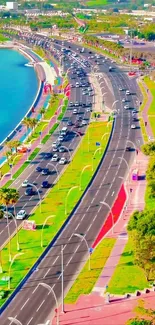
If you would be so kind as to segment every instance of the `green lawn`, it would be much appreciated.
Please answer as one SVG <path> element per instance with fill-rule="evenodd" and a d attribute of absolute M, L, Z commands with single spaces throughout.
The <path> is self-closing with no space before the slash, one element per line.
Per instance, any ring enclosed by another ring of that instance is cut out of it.
<path fill-rule="evenodd" d="M 43 119 L 45 120 L 49 120 L 53 117 L 55 113 L 58 108 L 60 99 L 59 98 L 55 98 L 57 99 L 52 103 L 51 103 L 45 112 Z"/>
<path fill-rule="evenodd" d="M 58 127 L 59 123 L 55 123 L 51 129 L 50 128 L 49 134 L 45 135 L 46 136 L 42 139 L 41 143 L 44 144 L 48 141 L 51 136 L 56 129 Z"/>
<path fill-rule="evenodd" d="M 107 4 L 107 0 L 91 0 L 86 2 L 86 6 L 90 6 L 93 7 L 96 6 L 94 7 L 105 5 Z"/>
<path fill-rule="evenodd" d="M 4 42 L 8 40 L 10 39 L 5 37 L 1 34 L 0 35 L 0 42 Z"/>
<path fill-rule="evenodd" d="M 146 280 L 144 273 L 138 266 L 134 265 L 134 258 L 132 250 L 132 244 L 130 240 L 129 240 L 125 247 L 124 251 L 117 266 L 111 279 L 108 285 L 108 292 L 114 294 L 121 294 L 132 293 L 136 291 L 137 290 L 143 290 L 143 289 L 148 287 L 149 285 L 147 281 Z"/>
<path fill-rule="evenodd" d="M 146 129 L 143 118 L 141 117 L 140 116 L 139 121 L 141 130 L 143 138 L 144 143 L 147 142 L 148 142 L 148 136 L 146 130 Z"/>
<path fill-rule="evenodd" d="M 109 256 L 116 241 L 116 239 L 112 238 L 106 238 L 102 240 L 102 241 L 97 247 L 91 256 L 91 269 L 89 272 L 88 268 L 89 266 L 87 261 L 81 272 L 73 284 L 65 299 L 65 303 L 75 303 L 78 298 L 81 294 L 89 294 L 92 290 L 104 266 Z"/>
<path fill-rule="evenodd" d="M 155 82 L 151 80 L 150 79 L 149 77 L 145 77 L 144 80 L 147 86 L 151 92 L 152 96 L 153 96 L 153 100 L 151 105 L 150 106 L 148 113 L 148 115 L 155 115 Z"/>
<path fill-rule="evenodd" d="M 2 175 L 6 175 L 5 174 L 10 172 L 10 167 L 7 161 L 5 164 L 4 162 L 4 164 L 0 169 Z M 21 159 L 22 155 L 19 155 L 18 153 L 13 155 L 12 156 L 12 160 L 11 158 L 10 163 L 14 160 L 14 165 L 17 164 L 20 159 Z M 16 159 L 14 158 L 17 157 Z"/>
<path fill-rule="evenodd" d="M 59 183 L 54 186 L 42 203 L 42 214 L 38 207 L 29 219 L 36 221 L 37 227 L 37 231 L 28 231 L 21 229 L 19 232 L 20 244 L 21 252 L 25 254 L 21 256 L 12 266 L 11 291 L 15 288 L 42 252 L 40 245 L 41 228 L 45 220 L 49 216 L 54 215 L 54 218 L 50 219 L 44 230 L 44 246 L 45 248 L 58 231 L 73 208 L 81 196 L 82 192 L 79 188 L 72 191 L 68 199 L 67 208 L 67 215 L 65 215 L 65 198 L 70 188 L 74 186 L 79 186 L 79 181 L 81 172 L 84 167 L 89 164 L 92 165 L 92 158 L 96 149 L 96 142 L 100 141 L 102 145 L 102 151 L 103 153 L 108 139 L 104 138 L 101 142 L 101 138 L 107 131 L 106 122 L 94 122 L 89 125 L 87 133 L 83 138 L 82 142 L 74 157 L 72 164 L 70 163 L 65 171 L 60 178 Z M 81 184 L 83 191 L 92 177 L 92 169 L 90 166 L 83 174 Z M 8 259 L 8 247 L 6 246 L 2 251 L 2 259 L 4 274 L 7 275 L 9 266 Z M 11 241 L 11 245 L 12 257 L 17 253 L 16 248 L 16 235 Z M 101 158 L 100 152 L 98 151 L 95 156 L 94 163 L 94 172 Z M 2 289 L 7 290 L 7 284 L 2 285 L 0 282 L 0 290 Z M 90 151 L 88 151 L 88 133 L 89 131 L 90 145 Z M 0 303 L 5 302 L 2 299 Z"/>
<path fill-rule="evenodd" d="M 154 137 L 155 135 L 155 116 L 149 116 L 149 120 L 152 130 Z"/>
<path fill-rule="evenodd" d="M 142 82 L 139 81 L 138 84 L 142 93 L 143 97 L 143 101 L 140 107 L 140 112 L 142 112 L 146 104 L 147 100 L 147 93 L 142 83 Z"/>

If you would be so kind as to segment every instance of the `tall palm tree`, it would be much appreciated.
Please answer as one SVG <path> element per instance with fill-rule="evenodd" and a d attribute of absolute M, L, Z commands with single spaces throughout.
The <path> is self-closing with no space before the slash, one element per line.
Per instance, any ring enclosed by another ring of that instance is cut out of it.
<path fill-rule="evenodd" d="M 13 142 L 13 147 L 15 150 L 17 154 L 17 149 L 21 144 L 21 142 L 20 141 L 15 139 L 16 140 L 11 141 Z"/>
<path fill-rule="evenodd" d="M 10 190 L 10 204 L 12 204 L 14 208 L 14 215 L 16 215 L 16 213 L 15 206 L 19 198 L 19 191 L 18 193 L 17 189 L 13 188 L 8 189 Z"/>
<path fill-rule="evenodd" d="M 13 140 L 9 140 L 11 141 L 7 141 L 6 144 L 7 147 L 11 152 L 12 153 L 14 147 Z"/>
<path fill-rule="evenodd" d="M 31 119 L 27 117 L 25 117 L 22 122 L 22 124 L 26 126 L 27 131 L 28 133 L 28 130 L 31 126 Z"/>
<path fill-rule="evenodd" d="M 45 108 L 43 106 L 40 110 L 41 117 L 42 119 L 45 112 Z"/>
<path fill-rule="evenodd" d="M 33 118 L 31 119 L 30 120 L 30 125 L 32 128 L 34 132 L 34 129 L 38 122 L 37 119 Z"/>
<path fill-rule="evenodd" d="M 12 152 L 10 151 L 6 151 L 5 154 L 8 164 L 9 165 L 10 165 L 10 161 L 12 156 Z"/>

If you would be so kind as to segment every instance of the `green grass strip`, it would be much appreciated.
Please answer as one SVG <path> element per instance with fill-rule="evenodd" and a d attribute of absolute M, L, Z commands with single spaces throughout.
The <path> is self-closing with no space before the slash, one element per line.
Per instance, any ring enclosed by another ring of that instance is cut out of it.
<path fill-rule="evenodd" d="M 146 84 L 146 85 L 149 89 L 152 95 L 153 99 L 153 100 L 148 111 L 148 115 L 155 115 L 155 85 L 154 81 L 149 78 L 147 75 L 144 79 L 144 81 Z"/>
<path fill-rule="evenodd" d="M 48 134 L 42 139 L 41 143 L 44 144 L 48 141 L 51 136 L 57 128 L 59 124 L 60 123 L 55 123 L 51 129 L 50 128 L 49 134 Z"/>
<path fill-rule="evenodd" d="M 75 283 L 73 279 L 73 284 L 67 295 L 65 299 L 65 303 L 67 304 L 71 303 L 75 303 L 81 294 L 90 294 L 97 280 L 100 275 L 103 268 L 113 248 L 116 241 L 116 239 L 112 238 L 106 238 L 102 240 L 102 241 L 97 247 L 94 251 L 91 256 L 91 269 L 89 272 L 89 262 L 87 261 L 82 270 L 78 276 L 75 281 Z"/>
<path fill-rule="evenodd" d="M 7 283 L 0 281 L 0 290 L 5 290 L 7 297 L 16 287 L 41 254 L 43 250 L 40 242 L 42 226 L 48 216 L 55 216 L 49 219 L 44 229 L 43 238 L 44 249 L 56 234 L 80 198 L 82 194 L 92 177 L 92 173 L 96 170 L 101 158 L 101 151 L 96 149 L 96 142 L 100 140 L 102 152 L 104 152 L 108 139 L 106 136 L 101 140 L 102 136 L 109 131 L 110 133 L 109 123 L 107 129 L 107 122 L 94 122 L 89 125 L 86 133 L 82 140 L 80 145 L 71 163 L 67 166 L 65 171 L 60 178 L 59 182 L 51 189 L 46 197 L 42 202 L 42 210 L 41 214 L 38 206 L 29 219 L 31 220 L 35 220 L 37 227 L 36 231 L 29 231 L 21 229 L 19 233 L 20 250 L 23 254 L 16 259 L 11 268 L 11 290 L 7 292 Z M 8 274 L 9 265 L 8 250 L 8 245 L 2 251 L 1 255 L 4 274 L 3 276 Z M 11 253 L 13 257 L 17 253 L 16 240 L 16 236 L 11 239 Z M 65 215 L 65 202 L 68 191 L 74 186 L 79 187 L 70 192 L 66 208 L 67 212 Z M 82 176 L 81 183 L 81 191 L 79 188 L 80 175 L 84 167 L 90 165 L 85 171 Z M 2 299 L 0 303 L 1 304 L 5 301 Z M 93 172 L 91 171 L 93 166 Z M 94 157 L 94 152 L 96 153 Z"/>
<path fill-rule="evenodd" d="M 140 117 L 139 120 L 141 130 L 143 138 L 144 143 L 147 142 L 148 142 L 148 137 L 146 129 L 145 124 L 142 117 Z"/>
<path fill-rule="evenodd" d="M 134 264 L 134 255 L 133 253 L 131 240 L 129 240 L 125 247 L 123 254 L 121 256 L 120 260 L 108 285 L 108 292 L 114 294 L 118 294 L 122 295 L 128 293 L 133 293 L 137 290 L 143 290 L 143 289 L 148 287 L 150 285 L 147 281 L 143 271 L 138 266 Z"/>

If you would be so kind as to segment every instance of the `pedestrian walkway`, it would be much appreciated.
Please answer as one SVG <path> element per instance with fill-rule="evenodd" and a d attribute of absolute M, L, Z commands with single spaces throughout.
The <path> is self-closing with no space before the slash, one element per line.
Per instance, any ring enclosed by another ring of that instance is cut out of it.
<path fill-rule="evenodd" d="M 116 238 L 116 242 L 112 251 L 106 263 L 102 272 L 93 289 L 91 294 L 87 295 L 81 295 L 75 304 L 65 305 L 65 314 L 60 314 L 60 325 L 72 325 L 74 324 L 79 325 L 83 324 L 88 325 L 124 325 L 126 321 L 131 317 L 135 317 L 132 311 L 137 302 L 138 297 L 132 297 L 130 300 L 125 297 L 118 297 L 113 296 L 108 305 L 104 293 L 112 276 L 122 254 L 128 239 L 127 230 L 126 228 L 131 215 L 136 209 L 140 210 L 144 209 L 145 203 L 145 197 L 146 181 L 145 177 L 148 161 L 148 157 L 144 156 L 142 152 L 139 152 L 135 159 L 134 164 L 132 165 L 130 174 L 126 182 L 127 201 L 118 221 L 114 227 L 114 231 L 110 230 L 106 237 L 110 238 L 114 237 Z M 142 296 L 150 303 L 153 309 L 155 295 L 154 291 Z M 139 169 L 139 180 L 132 180 L 132 173 L 133 169 Z M 56 317 L 54 317 L 52 324 L 56 324 Z"/>
<path fill-rule="evenodd" d="M 152 95 L 150 91 L 147 87 L 144 81 L 141 78 L 141 82 L 147 94 L 147 102 L 142 112 L 142 116 L 145 124 L 146 124 L 145 126 L 148 137 L 149 138 L 154 138 L 154 135 L 151 127 L 149 118 L 148 111 L 153 100 L 153 99 Z"/>

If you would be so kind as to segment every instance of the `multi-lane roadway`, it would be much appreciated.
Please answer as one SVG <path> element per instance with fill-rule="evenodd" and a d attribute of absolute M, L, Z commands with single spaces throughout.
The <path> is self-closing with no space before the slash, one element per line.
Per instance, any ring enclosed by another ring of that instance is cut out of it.
<path fill-rule="evenodd" d="M 16 296 L 1 316 L 1 325 L 9 325 L 10 321 L 6 318 L 9 316 L 15 317 L 20 320 L 23 325 L 36 325 L 42 323 L 46 320 L 49 319 L 55 308 L 55 302 L 52 293 L 48 294 L 48 289 L 37 285 L 41 282 L 49 284 L 55 292 L 59 303 L 61 298 L 61 248 L 63 244 L 64 266 L 64 288 L 65 294 L 70 287 L 88 256 L 88 254 L 85 243 L 78 238 L 74 236 L 74 233 L 83 234 L 87 240 L 90 248 L 107 215 L 108 211 L 107 207 L 102 205 L 100 201 L 106 201 L 111 207 L 116 197 L 122 181 L 122 177 L 126 176 L 127 167 L 124 161 L 119 158 L 125 158 L 129 165 L 134 157 L 136 151 L 126 152 L 126 146 L 132 146 L 131 140 L 137 146 L 141 141 L 141 135 L 137 122 L 136 129 L 130 129 L 133 122 L 132 109 L 137 107 L 137 104 L 141 98 L 135 80 L 130 81 L 124 72 L 122 72 L 117 66 L 113 72 L 109 72 L 108 66 L 112 63 L 104 63 L 98 64 L 98 72 L 100 76 L 99 82 L 102 83 L 102 75 L 107 74 L 113 88 L 114 97 L 117 101 L 116 106 L 118 113 L 116 116 L 114 129 L 111 141 L 108 150 L 99 170 L 93 182 L 75 212 L 69 223 L 65 228 L 51 249 L 19 293 Z M 125 110 L 122 100 L 124 97 L 127 101 L 131 109 Z M 65 42 L 64 47 L 70 46 L 75 51 L 78 46 Z M 125 91 L 118 90 L 120 88 L 130 90 L 131 94 L 126 98 Z M 89 52 L 87 49 L 82 55 L 88 60 Z M 97 64 L 91 58 L 91 65 Z M 76 100 L 80 101 L 78 94 Z M 56 43 L 55 47 L 60 45 Z M 70 100 L 75 101 L 75 99 Z"/>

